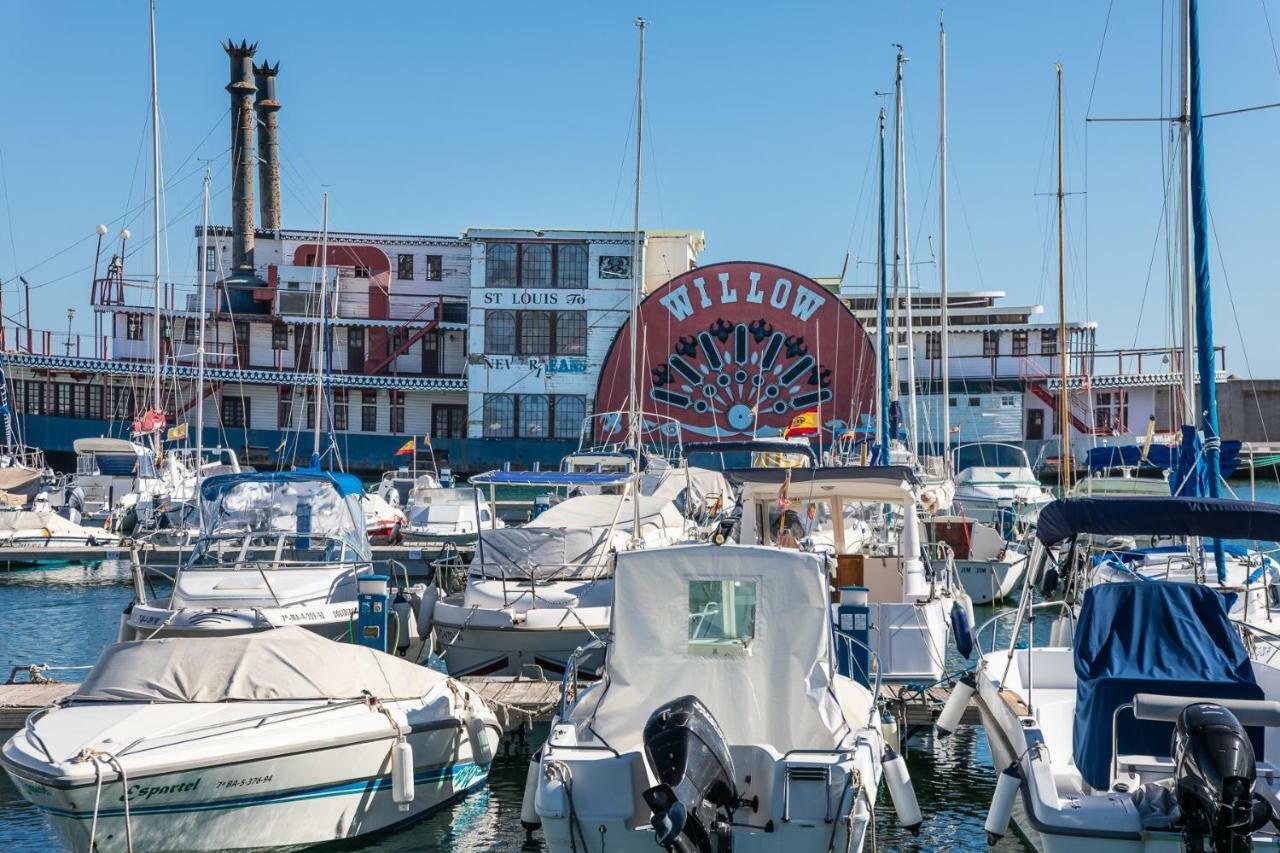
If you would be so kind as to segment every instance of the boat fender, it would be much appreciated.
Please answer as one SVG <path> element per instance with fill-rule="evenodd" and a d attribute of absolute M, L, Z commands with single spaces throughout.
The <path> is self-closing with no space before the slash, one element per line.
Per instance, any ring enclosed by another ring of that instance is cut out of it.
<path fill-rule="evenodd" d="M 468 702 L 467 709 L 468 714 L 467 729 L 471 744 L 473 762 L 482 767 L 488 767 L 495 756 L 498 739 L 491 731 L 484 718 Z"/>
<path fill-rule="evenodd" d="M 887 710 L 882 713 L 880 726 L 882 737 L 886 745 L 896 751 L 900 748 L 899 726 L 897 719 Z"/>
<path fill-rule="evenodd" d="M 904 758 L 895 750 L 886 746 L 882 759 L 883 775 L 889 791 L 899 823 L 914 836 L 918 836 L 922 822 L 922 816 L 915 793 L 912 787 L 908 770 Z"/>
<path fill-rule="evenodd" d="M 393 801 L 401 812 L 409 811 L 415 795 L 413 749 L 407 741 L 402 739 L 394 745 L 392 755 L 392 789 Z"/>
<path fill-rule="evenodd" d="M 1041 585 L 1041 593 L 1045 598 L 1049 598 L 1057 589 L 1059 578 L 1059 573 L 1056 567 L 1050 565 L 1044 573 Z"/>
<path fill-rule="evenodd" d="M 419 638 L 425 640 L 431 635 L 434 609 L 440 596 L 438 587 L 434 583 L 427 586 L 421 595 L 416 620 Z"/>
<path fill-rule="evenodd" d="M 966 673 L 954 686 L 948 699 L 935 725 L 937 734 L 940 738 L 945 738 L 954 732 L 958 726 L 966 708 L 970 700 L 976 691 L 976 679 L 972 673 Z"/>
<path fill-rule="evenodd" d="M 413 637 L 417 636 L 418 630 L 412 605 L 402 590 L 398 590 L 392 608 L 397 620 L 398 625 L 396 653 L 402 657 L 406 655 Z"/>
<path fill-rule="evenodd" d="M 531 839 L 533 831 L 541 827 L 541 819 L 536 810 L 535 802 L 541 767 L 541 749 L 533 753 L 528 768 L 525 787 L 523 795 L 520 820 L 522 827 L 526 830 L 527 836 Z"/>
<path fill-rule="evenodd" d="M 971 656 L 974 644 L 970 622 L 965 610 L 959 601 L 953 602 L 950 616 L 951 626 L 957 649 L 963 657 L 967 659 Z"/>
<path fill-rule="evenodd" d="M 962 588 L 959 592 L 957 597 L 964 608 L 971 631 L 976 629 L 977 624 L 972 599 L 970 595 Z"/>
<path fill-rule="evenodd" d="M 1018 763 L 1014 761 L 1000 774 L 984 826 L 989 847 L 997 844 L 1006 834 L 1017 794 L 1022 783 L 1022 773 Z"/>

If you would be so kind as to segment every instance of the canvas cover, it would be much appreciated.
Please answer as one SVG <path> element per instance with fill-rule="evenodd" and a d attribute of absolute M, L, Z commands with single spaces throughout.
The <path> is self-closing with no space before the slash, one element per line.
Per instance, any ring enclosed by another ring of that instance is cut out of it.
<path fill-rule="evenodd" d="M 1115 710 L 1139 693 L 1206 698 L 1263 699 L 1263 691 L 1256 685 L 1249 657 L 1229 619 L 1222 596 L 1207 587 L 1185 583 L 1122 583 L 1096 585 L 1086 592 L 1074 637 L 1076 686 L 1073 750 L 1074 760 L 1087 784 L 1098 790 L 1109 789 L 1112 751 L 1112 721 Z M 1135 721 L 1131 713 L 1121 712 L 1116 734 L 1120 754 L 1169 755 L 1173 724 Z M 1258 755 L 1263 754 L 1261 732 L 1250 731 Z"/>
<path fill-rule="evenodd" d="M 302 628 L 294 626 L 222 638 L 164 638 L 107 645 L 87 677 L 70 698 L 75 701 L 204 703 L 247 701 L 343 700 L 360 698 L 366 692 L 381 699 L 410 699 L 423 697 L 448 678 L 444 674 L 362 646 L 334 642 Z"/>
<path fill-rule="evenodd" d="M 782 752 L 793 749 L 831 749 L 847 729 L 839 704 L 831 693 L 829 593 L 821 559 L 811 554 L 758 546 L 726 545 L 687 545 L 619 553 L 617 559 L 610 643 L 606 657 L 607 686 L 597 704 L 575 710 L 575 722 L 586 722 L 577 715 L 594 713 L 591 727 L 617 750 L 639 749 L 643 727 L 651 712 L 665 702 L 689 694 L 697 695 L 719 722 L 730 744 L 767 744 Z M 755 637 L 749 655 L 711 656 L 690 653 L 690 581 L 738 581 L 755 583 Z"/>
<path fill-rule="evenodd" d="M 1155 496 L 1068 498 L 1057 500 L 1045 507 L 1038 516 L 1036 534 L 1042 543 L 1049 545 L 1078 534 L 1196 536 L 1272 542 L 1280 540 L 1280 505 L 1223 499 Z"/>

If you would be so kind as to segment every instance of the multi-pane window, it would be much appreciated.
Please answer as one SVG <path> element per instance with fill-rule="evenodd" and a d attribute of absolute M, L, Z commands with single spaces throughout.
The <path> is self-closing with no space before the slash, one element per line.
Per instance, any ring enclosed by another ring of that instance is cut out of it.
<path fill-rule="evenodd" d="M 548 244 L 525 244 L 521 246 L 520 269 L 520 286 L 527 288 L 547 288 L 551 286 L 552 261 L 552 246 Z"/>
<path fill-rule="evenodd" d="M 397 278 L 400 280 L 412 280 L 414 277 L 414 256 L 411 254 L 398 254 L 397 259 Z"/>
<path fill-rule="evenodd" d="M 74 383 L 53 382 L 54 392 L 54 415 L 68 417 L 74 416 L 73 401 Z"/>
<path fill-rule="evenodd" d="M 521 395 L 519 399 L 519 425 L 518 438 L 544 438 L 549 436 L 549 417 L 548 400 L 545 395 Z"/>
<path fill-rule="evenodd" d="M 353 276 L 356 278 L 361 278 L 366 279 L 370 277 L 370 268 L 366 265 L 355 265 L 353 269 Z"/>
<path fill-rule="evenodd" d="M 405 432 L 405 395 L 403 391 L 397 390 L 389 390 L 390 410 L 390 430 L 393 434 Z"/>
<path fill-rule="evenodd" d="M 172 340 L 172 326 L 173 322 L 171 318 L 166 316 L 162 316 L 160 322 L 160 337 L 162 342 L 168 342 Z"/>
<path fill-rule="evenodd" d="M 215 247 L 210 246 L 205 249 L 205 270 L 209 272 L 217 272 L 217 252 Z"/>
<path fill-rule="evenodd" d="M 925 341 L 925 357 L 928 359 L 941 359 L 941 332 L 926 332 Z"/>
<path fill-rule="evenodd" d="M 515 422 L 515 403 L 512 395 L 502 394 L 489 394 L 484 397 L 483 412 L 483 433 L 485 437 L 498 438 L 513 438 Z"/>
<path fill-rule="evenodd" d="M 362 431 L 367 432 L 377 432 L 377 390 L 366 390 L 361 392 L 361 415 Z"/>
<path fill-rule="evenodd" d="M 131 387 L 118 387 L 114 389 L 112 409 L 108 416 L 113 420 L 132 417 L 136 410 L 134 393 Z M 32 383 L 28 383 L 28 392 L 30 390 Z M 41 387 L 41 400 L 43 396 L 43 391 Z"/>
<path fill-rule="evenodd" d="M 999 347 L 1000 333 L 993 331 L 985 331 L 983 334 L 983 355 L 986 357 L 993 357 L 999 355 Z"/>
<path fill-rule="evenodd" d="M 425 255 L 426 275 L 426 280 L 431 281 L 441 281 L 443 277 L 443 259 L 442 255 Z"/>
<path fill-rule="evenodd" d="M 43 383 L 28 380 L 24 385 L 24 408 L 27 413 L 39 415 L 44 414 L 45 387 Z M 127 414 L 132 414 L 132 408 L 125 410 Z"/>
<path fill-rule="evenodd" d="M 551 313 L 544 311 L 531 311 L 522 313 L 519 317 L 519 353 L 523 355 L 543 355 L 551 353 Z"/>
<path fill-rule="evenodd" d="M 516 313 L 509 311 L 488 311 L 485 315 L 485 352 L 493 354 L 516 354 Z"/>
<path fill-rule="evenodd" d="M 126 340 L 142 340 L 143 336 L 143 319 L 141 315 L 135 314 L 128 314 L 126 317 Z"/>
<path fill-rule="evenodd" d="M 560 312 L 555 317 L 555 353 L 561 355 L 585 355 L 587 343 L 587 321 L 585 312 Z"/>
<path fill-rule="evenodd" d="M 578 438 L 585 414 L 585 400 L 581 397 L 565 395 L 554 397 L 554 436 L 560 438 Z"/>
<path fill-rule="evenodd" d="M 1041 332 L 1041 353 L 1045 355 L 1056 355 L 1058 352 L 1058 334 L 1056 330 L 1048 329 L 1043 329 Z"/>
<path fill-rule="evenodd" d="M 249 408 L 247 399 L 239 396 L 231 395 L 224 395 L 222 402 L 222 422 L 225 427 L 232 428 L 249 428 Z"/>
<path fill-rule="evenodd" d="M 293 386 L 280 386 L 278 390 L 277 428 L 282 429 L 291 429 L 293 420 Z"/>
<path fill-rule="evenodd" d="M 307 385 L 305 395 L 305 428 L 313 431 L 316 427 L 316 407 L 315 402 L 316 398 L 314 385 Z"/>
<path fill-rule="evenodd" d="M 248 350 L 250 339 L 250 328 L 248 322 L 238 320 L 234 322 L 234 329 L 235 341 L 238 348 Z"/>
<path fill-rule="evenodd" d="M 465 405 L 434 404 L 431 409 L 432 419 L 432 426 L 431 435 L 437 438 L 460 438 L 465 437 L 467 409 Z"/>
<path fill-rule="evenodd" d="M 273 323 L 271 333 L 271 346 L 273 350 L 279 351 L 288 349 L 288 326 L 283 323 Z"/>
<path fill-rule="evenodd" d="M 586 247 L 579 245 L 558 245 L 557 250 L 557 277 L 556 286 L 563 288 L 587 288 L 588 268 L 588 260 Z"/>
<path fill-rule="evenodd" d="M 1016 356 L 1024 356 L 1028 354 L 1028 332 L 1024 330 L 1020 331 L 1014 331 L 1012 334 L 1012 354 Z"/>
<path fill-rule="evenodd" d="M 333 388 L 331 394 L 332 416 L 332 426 L 335 431 L 346 431 L 348 427 L 348 393 L 346 388 Z"/>
<path fill-rule="evenodd" d="M 347 371 L 352 372 L 363 372 L 365 357 L 365 346 L 366 334 L 364 328 L 348 328 L 347 333 Z"/>
<path fill-rule="evenodd" d="M 85 409 L 84 409 L 86 418 L 98 420 L 103 418 L 102 401 L 102 388 L 87 386 L 82 386 L 86 392 Z"/>
<path fill-rule="evenodd" d="M 486 246 L 486 286 L 493 287 L 515 287 L 517 283 L 516 268 L 517 245 L 510 243 L 491 243 Z"/>
<path fill-rule="evenodd" d="M 184 326 L 184 334 L 183 339 L 185 344 L 193 344 L 197 343 L 198 337 L 199 324 L 198 320 L 192 319 L 186 319 Z"/>

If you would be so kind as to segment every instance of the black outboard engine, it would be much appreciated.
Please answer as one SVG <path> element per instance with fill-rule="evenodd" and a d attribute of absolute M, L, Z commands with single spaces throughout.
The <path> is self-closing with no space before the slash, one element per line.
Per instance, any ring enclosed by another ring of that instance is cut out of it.
<path fill-rule="evenodd" d="M 653 813 L 651 820 L 659 846 L 677 853 L 727 853 L 731 848 L 730 826 L 734 810 L 743 805 L 737 793 L 733 763 L 722 731 L 708 710 L 695 696 L 687 695 L 666 703 L 652 713 L 643 730 L 643 744 L 647 762 L 660 783 L 644 792 L 643 797 Z"/>
<path fill-rule="evenodd" d="M 1272 819 L 1272 808 L 1253 792 L 1256 776 L 1255 754 L 1249 736 L 1234 714 L 1222 706 L 1211 703 L 1195 703 L 1183 709 L 1176 720 L 1173 738 L 1176 790 L 1189 849 L 1229 853 L 1252 850 L 1251 835 Z"/>

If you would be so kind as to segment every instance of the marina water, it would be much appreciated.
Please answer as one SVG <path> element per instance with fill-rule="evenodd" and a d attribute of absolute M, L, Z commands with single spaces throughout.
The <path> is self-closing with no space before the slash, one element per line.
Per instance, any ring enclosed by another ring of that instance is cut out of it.
<path fill-rule="evenodd" d="M 90 566 L 69 565 L 0 572 L 0 612 L 6 615 L 0 642 L 0 677 L 7 677 L 10 666 L 33 663 L 75 667 L 93 663 L 104 645 L 115 641 L 121 611 L 132 596 L 127 562 Z M 987 850 L 983 826 L 995 781 L 989 749 L 980 727 L 964 727 L 940 745 L 930 733 L 911 742 L 907 762 L 925 819 L 919 838 L 913 838 L 899 828 L 886 795 L 880 798 L 875 847 L 868 850 Z M 518 820 L 528 764 L 528 751 L 496 758 L 487 788 L 434 815 L 392 834 L 341 846 L 343 850 L 390 851 L 542 851 L 538 833 L 529 844 Z M 0 775 L 0 850 L 12 853 L 57 850 L 61 846 L 39 812 L 20 796 L 6 776 Z M 1280 486 L 1258 487 L 1259 499 L 1280 503 Z M 993 850 L 1014 851 L 1027 849 L 1012 833 Z M 80 680 L 84 671 L 70 670 L 51 673 L 63 680 Z M 991 607 L 977 607 L 976 618 L 979 625 L 995 612 Z M 1049 619 L 1037 621 L 1038 640 L 1047 638 Z M 545 733 L 545 724 L 536 733 L 538 739 Z"/>

